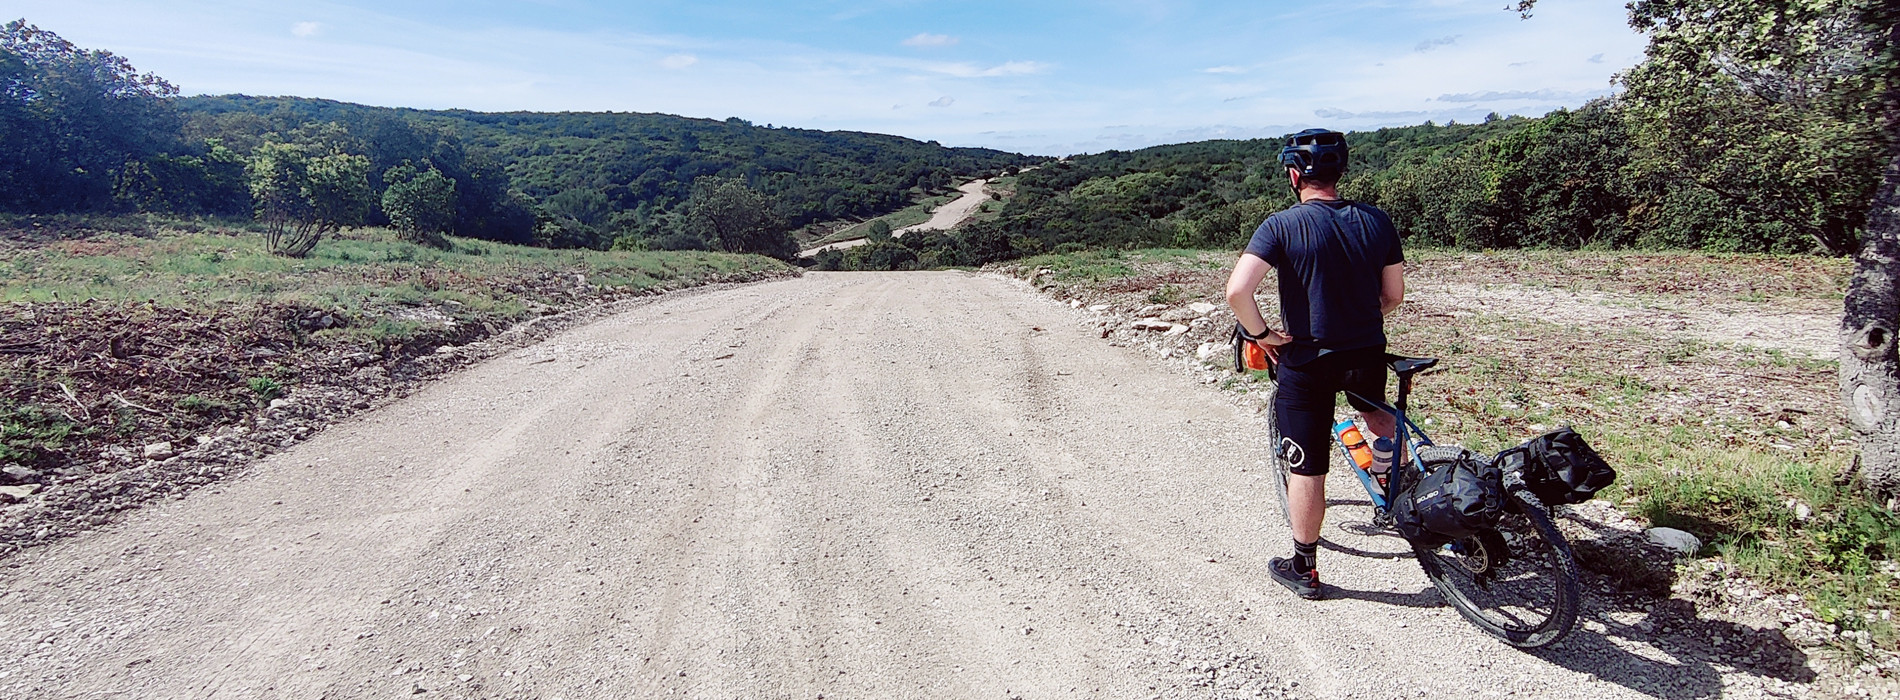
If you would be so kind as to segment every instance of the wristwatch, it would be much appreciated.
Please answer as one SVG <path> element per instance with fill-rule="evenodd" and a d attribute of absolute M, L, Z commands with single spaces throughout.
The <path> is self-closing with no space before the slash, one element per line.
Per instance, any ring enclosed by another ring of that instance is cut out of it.
<path fill-rule="evenodd" d="M 1236 324 L 1236 331 L 1238 335 L 1244 339 L 1251 341 L 1258 341 L 1266 339 L 1274 332 L 1270 326 L 1259 335 L 1253 335 L 1247 332 L 1243 324 L 1237 321 Z"/>

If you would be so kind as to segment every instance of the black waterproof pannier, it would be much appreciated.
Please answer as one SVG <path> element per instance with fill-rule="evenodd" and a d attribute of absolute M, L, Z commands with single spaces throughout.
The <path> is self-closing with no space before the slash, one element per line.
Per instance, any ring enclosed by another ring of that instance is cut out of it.
<path fill-rule="evenodd" d="M 1537 437 L 1517 447 L 1498 453 L 1497 462 L 1502 471 L 1519 471 L 1527 489 L 1546 505 L 1573 504 L 1590 500 L 1596 492 L 1614 483 L 1617 474 L 1580 435 L 1570 428 L 1561 428 Z"/>
<path fill-rule="evenodd" d="M 1503 512 L 1505 496 L 1501 473 L 1493 462 L 1485 461 L 1465 450 L 1458 450 L 1454 457 L 1426 461 L 1428 472 L 1395 496 L 1392 509 L 1395 525 L 1403 537 L 1416 544 L 1430 547 L 1477 534 L 1483 530 L 1495 528 Z"/>

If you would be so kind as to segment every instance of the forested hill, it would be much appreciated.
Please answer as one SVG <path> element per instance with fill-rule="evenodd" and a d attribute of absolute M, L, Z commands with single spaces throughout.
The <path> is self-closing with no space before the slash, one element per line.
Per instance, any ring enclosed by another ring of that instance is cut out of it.
<path fill-rule="evenodd" d="M 260 225 L 315 233 L 364 224 L 389 225 L 437 245 L 448 234 L 554 247 L 716 249 L 792 257 L 797 248 L 790 232 L 800 226 L 886 214 L 953 187 L 961 179 L 992 174 L 1044 159 L 986 149 L 952 148 L 895 136 L 756 126 L 736 117 L 722 121 L 643 113 L 489 113 L 382 108 L 307 98 L 230 96 L 180 98 L 176 86 L 105 50 L 86 49 L 21 20 L 0 24 L 0 212 L 18 214 L 138 212 L 256 219 Z M 288 245 L 278 252 L 307 255 L 306 249 Z"/>
<path fill-rule="evenodd" d="M 650 222 L 689 197 L 695 178 L 710 176 L 742 178 L 750 187 L 777 201 L 779 212 L 791 226 L 884 213 L 907 205 L 918 192 L 942 190 L 961 178 L 1041 159 L 989 149 L 953 148 L 891 135 L 760 126 L 735 117 L 724 121 L 648 113 L 487 113 L 462 110 L 434 111 L 372 107 L 328 100 L 234 95 L 178 99 L 188 135 L 236 144 L 256 143 L 268 133 L 288 133 L 312 124 L 335 123 L 365 137 L 375 173 L 406 159 L 424 159 L 438 134 L 453 136 L 462 148 L 483 151 L 504 169 L 513 186 L 557 213 L 594 226 L 610 226 L 616 213 L 622 226 Z"/>

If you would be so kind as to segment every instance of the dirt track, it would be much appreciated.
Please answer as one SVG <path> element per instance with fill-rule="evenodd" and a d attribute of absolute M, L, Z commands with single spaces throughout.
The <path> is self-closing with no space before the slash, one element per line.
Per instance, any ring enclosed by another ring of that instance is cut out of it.
<path fill-rule="evenodd" d="M 933 210 L 929 219 L 924 222 L 892 230 L 892 238 L 898 238 L 912 232 L 927 230 L 948 231 L 970 217 L 983 202 L 988 200 L 987 179 L 976 179 L 965 183 L 956 189 L 962 194 L 957 198 Z M 820 246 L 801 251 L 800 257 L 810 257 L 826 250 L 843 250 L 867 244 L 870 239 L 861 237 Z"/>
<path fill-rule="evenodd" d="M 1001 278 L 949 273 L 816 273 L 800 279 L 663 299 L 466 370 L 391 406 L 335 427 L 220 487 L 129 515 L 121 523 L 13 558 L 0 576 L 0 697 L 255 698 L 377 697 L 620 698 L 1479 697 L 1706 697 L 1753 694 L 1768 680 L 1679 656 L 1597 626 L 1538 656 L 1492 642 L 1444 607 L 1411 560 L 1376 556 L 1401 547 L 1388 537 L 1353 537 L 1357 507 L 1336 510 L 1327 534 L 1374 556 L 1322 553 L 1331 601 L 1301 602 L 1266 579 L 1266 564 L 1288 541 L 1259 468 L 1261 418 L 1190 377 L 1094 337 L 1081 315 Z"/>

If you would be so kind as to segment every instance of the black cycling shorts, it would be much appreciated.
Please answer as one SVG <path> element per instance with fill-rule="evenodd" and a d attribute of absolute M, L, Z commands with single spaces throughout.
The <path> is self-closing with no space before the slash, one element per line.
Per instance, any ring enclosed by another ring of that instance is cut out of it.
<path fill-rule="evenodd" d="M 1378 347 L 1330 353 L 1298 366 L 1281 365 L 1276 368 L 1277 386 L 1273 404 L 1275 420 L 1281 436 L 1280 444 L 1275 448 L 1279 457 L 1286 459 L 1291 473 L 1306 475 L 1323 475 L 1329 472 L 1331 435 L 1336 397 L 1343 390 L 1384 401 L 1385 378 L 1384 347 Z M 1348 394 L 1348 400 L 1354 409 L 1364 412 L 1378 410 L 1372 405 Z M 1367 433 L 1368 442 L 1374 437 Z"/>

